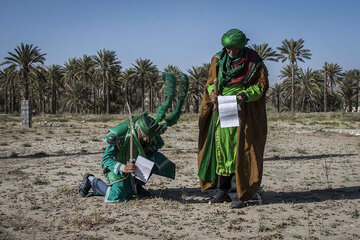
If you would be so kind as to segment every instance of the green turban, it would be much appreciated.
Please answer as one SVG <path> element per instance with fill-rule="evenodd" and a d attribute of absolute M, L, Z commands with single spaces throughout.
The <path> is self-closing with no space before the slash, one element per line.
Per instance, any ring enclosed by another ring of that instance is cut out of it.
<path fill-rule="evenodd" d="M 240 49 L 244 48 L 247 43 L 250 40 L 246 38 L 245 34 L 241 31 L 237 29 L 232 29 L 228 31 L 222 36 L 221 42 L 222 44 L 225 48 L 230 47 L 236 47 Z"/>
<path fill-rule="evenodd" d="M 167 128 L 165 124 L 160 124 L 157 122 L 156 122 L 154 117 L 147 115 L 147 113 L 143 113 L 136 122 L 135 125 L 139 127 L 142 133 L 144 133 L 147 137 L 152 138 L 153 138 L 156 136 L 160 135 L 165 132 Z"/>

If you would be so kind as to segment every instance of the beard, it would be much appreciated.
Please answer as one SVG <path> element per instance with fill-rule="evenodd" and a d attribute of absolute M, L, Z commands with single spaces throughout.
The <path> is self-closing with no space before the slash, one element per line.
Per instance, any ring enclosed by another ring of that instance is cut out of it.
<path fill-rule="evenodd" d="M 233 59 L 237 57 L 238 56 L 234 56 L 228 53 L 227 53 L 230 58 Z"/>

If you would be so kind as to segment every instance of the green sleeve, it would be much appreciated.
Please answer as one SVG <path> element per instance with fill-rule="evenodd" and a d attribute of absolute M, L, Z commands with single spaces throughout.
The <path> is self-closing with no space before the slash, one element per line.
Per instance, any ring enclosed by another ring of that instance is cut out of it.
<path fill-rule="evenodd" d="M 247 98 L 246 102 L 250 102 L 258 100 L 262 95 L 263 91 L 264 90 L 257 85 L 255 84 L 253 85 L 250 86 L 250 87 L 243 91 L 246 94 Z"/>
<path fill-rule="evenodd" d="M 208 89 L 207 89 L 209 94 L 209 96 L 214 89 L 215 89 L 215 85 L 213 84 L 209 85 L 208 84 Z"/>
<path fill-rule="evenodd" d="M 115 158 L 115 157 L 118 152 L 118 148 L 115 146 L 109 144 L 106 149 L 104 155 L 102 159 L 102 165 L 106 167 L 111 171 L 117 175 L 119 174 L 119 170 L 122 164 L 122 163 L 116 161 Z"/>

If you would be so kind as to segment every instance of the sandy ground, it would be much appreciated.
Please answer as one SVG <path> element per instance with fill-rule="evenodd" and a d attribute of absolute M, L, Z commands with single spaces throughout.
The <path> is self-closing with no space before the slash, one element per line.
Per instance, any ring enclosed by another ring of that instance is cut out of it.
<path fill-rule="evenodd" d="M 34 118 L 34 126 L 30 130 L 21 128 L 17 121 L 18 119 L 3 115 L 0 130 L 0 188 L 1 192 L 0 205 L 0 239 L 118 239 L 122 238 L 133 239 L 360 239 L 360 222 L 359 218 L 360 204 L 360 135 L 350 133 L 359 131 L 360 123 L 353 123 L 336 126 L 334 129 L 317 124 L 303 124 L 298 122 L 270 120 L 265 156 L 262 188 L 258 200 L 251 201 L 242 209 L 231 209 L 229 203 L 208 205 L 208 198 L 214 193 L 214 189 L 204 193 L 200 192 L 197 174 L 197 115 L 185 115 L 177 125 L 169 129 L 163 136 L 165 145 L 161 151 L 177 164 L 177 175 L 175 181 L 153 175 L 145 187 L 152 192 L 152 197 L 119 204 L 105 204 L 102 197 L 81 198 L 77 193 L 77 188 L 84 173 L 90 172 L 103 179 L 100 164 L 105 145 L 101 140 L 107 133 L 108 128 L 116 125 L 119 121 L 89 121 L 92 117 L 87 115 L 69 122 L 66 115 L 58 121 Z"/>

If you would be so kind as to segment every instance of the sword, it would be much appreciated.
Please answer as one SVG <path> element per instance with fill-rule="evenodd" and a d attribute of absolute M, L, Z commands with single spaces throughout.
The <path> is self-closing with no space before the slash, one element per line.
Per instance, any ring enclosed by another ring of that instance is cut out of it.
<path fill-rule="evenodd" d="M 135 164 L 135 159 L 133 159 L 133 131 L 132 116 L 130 107 L 128 103 L 129 102 L 126 102 L 127 108 L 128 108 L 130 125 L 130 153 L 129 162 L 133 164 Z M 135 174 L 133 173 L 130 174 L 130 179 L 132 187 L 136 195 L 137 195 L 137 190 L 135 184 L 135 179 L 134 181 Z"/>

